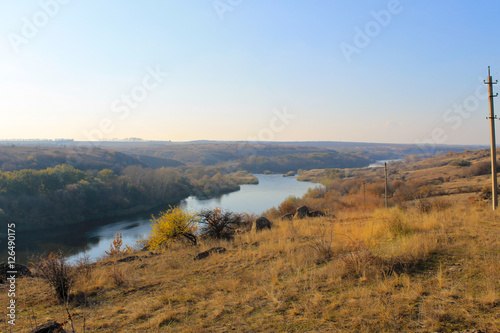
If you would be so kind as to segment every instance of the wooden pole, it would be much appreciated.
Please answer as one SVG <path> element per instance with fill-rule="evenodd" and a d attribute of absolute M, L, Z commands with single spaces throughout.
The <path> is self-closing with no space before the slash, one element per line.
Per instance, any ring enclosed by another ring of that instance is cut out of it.
<path fill-rule="evenodd" d="M 497 184 L 496 156 L 496 143 L 495 126 L 494 121 L 496 117 L 494 113 L 494 105 L 493 98 L 499 94 L 493 94 L 493 84 L 495 84 L 499 81 L 492 82 L 492 77 L 490 73 L 490 68 L 488 65 L 488 81 L 483 82 L 488 85 L 489 95 L 490 113 L 489 117 L 490 122 L 491 146 L 491 164 L 492 186 L 492 207 L 495 211 L 498 205 Z"/>
<path fill-rule="evenodd" d="M 385 169 L 385 208 L 388 208 L 388 175 L 387 168 L 387 164 L 386 162 L 384 163 Z"/>

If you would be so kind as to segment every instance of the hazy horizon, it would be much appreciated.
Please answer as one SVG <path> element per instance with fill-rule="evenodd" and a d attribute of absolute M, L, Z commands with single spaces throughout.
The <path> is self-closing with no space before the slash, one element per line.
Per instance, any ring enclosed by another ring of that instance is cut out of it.
<path fill-rule="evenodd" d="M 309 3 L 231 1 L 221 0 L 199 2 L 191 1 L 112 2 L 56 0 L 0 2 L 0 87 L 2 91 L 0 139 L 47 139 L 68 138 L 80 141 L 94 141 L 134 137 L 146 140 L 183 142 L 200 140 L 231 141 L 328 141 L 400 144 L 423 143 L 458 145 L 489 145 L 487 86 L 483 84 L 490 65 L 494 81 L 500 72 L 499 46 L 490 42 L 488 32 L 500 9 L 499 2 L 459 3 L 449 0 L 436 3 L 424 3 L 407 0 Z"/>
<path fill-rule="evenodd" d="M 329 146 L 329 144 L 336 144 L 345 149 L 345 145 L 368 145 L 381 146 L 385 145 L 404 146 L 413 146 L 421 148 L 423 152 L 427 151 L 432 152 L 435 148 L 452 147 L 466 147 L 483 149 L 491 147 L 487 144 L 441 144 L 406 142 L 399 143 L 381 142 L 347 141 L 322 141 L 300 140 L 266 141 L 232 140 L 207 140 L 205 139 L 180 141 L 176 140 L 152 140 L 130 137 L 132 138 L 116 138 L 97 141 L 75 140 L 71 138 L 58 138 L 54 139 L 40 138 L 31 138 L 21 139 L 17 138 L 9 139 L 0 139 L 0 143 L 5 143 L 9 142 L 16 143 L 22 142 L 30 143 L 52 143 L 55 145 L 69 145 L 73 144 L 76 146 L 86 147 L 89 143 L 92 146 L 99 146 L 99 144 L 116 143 L 138 144 L 159 143 L 180 144 L 217 143 L 238 144 L 242 143 L 251 145 L 255 144 L 276 145 L 286 145 L 288 144 L 302 146 L 315 146 L 320 147 L 326 145 L 326 147 L 335 148 L 334 146 Z"/>

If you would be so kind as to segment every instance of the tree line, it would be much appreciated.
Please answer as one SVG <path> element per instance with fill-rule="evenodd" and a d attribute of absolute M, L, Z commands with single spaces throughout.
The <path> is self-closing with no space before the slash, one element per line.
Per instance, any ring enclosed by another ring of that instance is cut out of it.
<path fill-rule="evenodd" d="M 160 206 L 174 204 L 191 195 L 202 197 L 208 197 L 239 190 L 239 178 L 252 176 L 246 173 L 229 174 L 218 168 L 166 168 L 154 169 L 137 166 L 129 166 L 118 174 L 109 169 L 83 171 L 65 164 L 57 166 L 40 170 L 25 169 L 17 171 L 0 172 L 0 220 L 17 223 L 18 230 L 40 229 L 97 219 L 125 215 L 149 210 Z"/>
<path fill-rule="evenodd" d="M 352 153 L 331 151 L 329 152 L 323 152 L 300 154 L 290 154 L 278 156 L 251 156 L 240 162 L 240 168 L 251 172 L 260 173 L 267 171 L 280 173 L 284 173 L 292 170 L 296 171 L 300 169 L 308 170 L 313 169 L 336 168 L 354 168 L 365 167 L 369 165 L 371 161 L 369 157 L 364 156 L 360 153 Z"/>

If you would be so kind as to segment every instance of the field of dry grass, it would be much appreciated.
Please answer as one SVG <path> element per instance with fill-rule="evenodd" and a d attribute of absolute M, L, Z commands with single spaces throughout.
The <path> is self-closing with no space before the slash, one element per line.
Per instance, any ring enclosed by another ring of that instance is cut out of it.
<path fill-rule="evenodd" d="M 108 258 L 79 272 L 77 282 L 72 292 L 69 307 L 76 332 L 379 332 L 449 332 L 474 328 L 489 332 L 500 332 L 500 216 L 483 204 L 435 209 L 425 212 L 415 209 L 404 210 L 397 208 L 338 212 L 337 216 L 288 221 L 275 220 L 273 230 L 240 234 L 232 241 L 205 241 L 196 247 L 179 243 L 161 254 L 133 253 L 140 258 L 129 262 L 116 263 L 120 257 Z M 47 285 L 40 278 L 23 278 L 18 281 L 18 320 L 11 332 L 26 332 L 49 319 L 63 322 L 68 319 L 65 307 L 58 302 Z M 228 251 L 199 261 L 192 260 L 196 253 L 216 246 L 226 247 Z M 7 306 L 6 291 L 4 287 L 0 295 L 1 307 Z M 4 316 L 0 321 L 1 331 L 10 332 Z"/>

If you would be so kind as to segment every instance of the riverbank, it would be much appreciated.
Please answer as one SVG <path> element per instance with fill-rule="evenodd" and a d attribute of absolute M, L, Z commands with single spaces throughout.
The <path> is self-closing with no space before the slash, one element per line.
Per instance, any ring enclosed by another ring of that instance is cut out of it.
<path fill-rule="evenodd" d="M 94 260 L 104 255 L 117 232 L 123 233 L 123 245 L 135 246 L 137 240 L 147 236 L 150 230 L 150 223 L 151 215 L 156 215 L 168 209 L 170 204 L 162 206 L 156 206 L 151 210 L 145 210 L 136 214 L 127 215 L 122 217 L 88 221 L 84 223 L 74 224 L 59 228 L 52 228 L 41 231 L 27 231 L 19 232 L 17 254 L 19 263 L 25 263 L 32 261 L 31 257 L 36 254 L 55 252 L 61 250 L 66 254 L 71 257 L 74 262 L 85 253 Z M 201 200 L 195 197 L 190 197 L 170 205 L 179 205 L 185 209 L 195 212 L 205 209 L 212 209 L 219 207 L 236 212 L 243 212 L 259 214 L 273 206 L 278 205 L 290 195 L 300 197 L 317 184 L 298 182 L 293 178 L 281 177 L 281 175 L 255 175 L 258 184 L 242 184 L 239 191 L 227 193 L 214 198 Z"/>
<path fill-rule="evenodd" d="M 15 223 L 19 232 L 31 230 L 43 230 L 49 228 L 63 228 L 72 224 L 133 214 L 167 204 L 173 204 L 191 195 L 202 197 L 212 197 L 239 190 L 239 184 L 258 181 L 251 173 L 243 171 L 227 174 L 225 169 L 197 167 L 149 169 L 138 166 L 131 166 L 123 169 L 119 175 L 108 169 L 88 171 L 83 171 L 66 164 L 40 170 L 25 169 L 11 172 L 0 172 L 0 223 Z"/>

